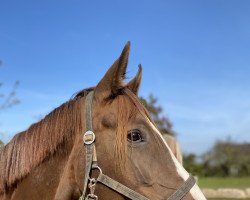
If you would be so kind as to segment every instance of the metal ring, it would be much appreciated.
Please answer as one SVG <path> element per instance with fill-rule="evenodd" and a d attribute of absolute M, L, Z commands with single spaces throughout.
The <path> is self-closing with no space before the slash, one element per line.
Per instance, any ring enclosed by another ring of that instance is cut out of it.
<path fill-rule="evenodd" d="M 83 140 L 86 145 L 88 145 L 92 144 L 95 140 L 95 136 L 94 132 L 90 131 L 89 131 L 85 132 L 85 133 L 83 137 Z"/>
<path fill-rule="evenodd" d="M 97 181 L 100 176 L 101 176 L 102 172 L 102 169 L 98 166 L 92 166 L 93 171 L 95 169 L 96 169 L 100 172 L 99 173 L 96 179 Z M 90 178 L 89 179 L 90 181 Z"/>
<path fill-rule="evenodd" d="M 88 200 L 98 200 L 98 196 L 93 194 L 88 194 L 87 197 Z"/>

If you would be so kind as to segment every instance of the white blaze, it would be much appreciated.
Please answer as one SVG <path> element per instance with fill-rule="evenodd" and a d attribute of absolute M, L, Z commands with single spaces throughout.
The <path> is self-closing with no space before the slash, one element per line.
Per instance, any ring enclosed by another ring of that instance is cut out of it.
<path fill-rule="evenodd" d="M 169 151 L 176 167 L 177 171 L 181 178 L 185 181 L 189 178 L 189 174 L 179 162 L 174 155 L 169 147 L 167 143 L 160 132 L 158 130 L 152 123 L 147 117 L 147 119 L 148 121 L 153 130 L 155 131 L 162 140 Z M 190 191 L 191 194 L 194 199 L 195 200 L 206 200 L 205 196 L 203 194 L 197 184 L 195 184 Z"/>

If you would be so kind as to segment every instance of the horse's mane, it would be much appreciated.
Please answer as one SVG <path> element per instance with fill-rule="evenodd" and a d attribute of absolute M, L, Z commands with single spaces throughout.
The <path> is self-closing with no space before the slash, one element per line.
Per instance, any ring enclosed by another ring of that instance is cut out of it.
<path fill-rule="evenodd" d="M 58 148 L 62 145 L 73 141 L 74 135 L 81 133 L 84 129 L 83 124 L 83 112 L 84 106 L 83 97 L 87 95 L 94 88 L 89 88 L 79 92 L 75 95 L 67 102 L 55 109 L 39 122 L 32 125 L 25 131 L 18 134 L 0 151 L 0 194 L 4 192 L 23 178 L 35 167 L 42 163 L 46 158 L 55 153 Z"/>

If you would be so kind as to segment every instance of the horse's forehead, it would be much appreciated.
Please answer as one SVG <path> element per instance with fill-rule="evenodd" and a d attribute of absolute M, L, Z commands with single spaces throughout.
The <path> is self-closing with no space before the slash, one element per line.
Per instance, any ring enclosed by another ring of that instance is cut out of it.
<path fill-rule="evenodd" d="M 115 113 L 111 111 L 112 112 L 110 112 L 102 117 L 102 118 L 101 122 L 104 127 L 111 128 L 115 128 L 117 125 L 116 115 Z"/>
<path fill-rule="evenodd" d="M 114 98 L 115 99 L 108 100 L 103 103 L 99 104 L 98 109 L 101 109 L 98 111 L 105 112 L 105 114 L 110 113 L 112 111 L 113 113 L 117 113 L 120 109 L 121 110 L 127 111 L 136 110 L 136 106 L 135 105 L 127 95 L 121 95 Z"/>
<path fill-rule="evenodd" d="M 128 94 L 123 94 L 111 100 L 108 100 L 104 102 L 99 103 L 97 102 L 98 106 L 94 106 L 96 111 L 95 118 L 102 122 L 102 124 L 106 127 L 115 127 L 119 124 L 121 123 L 125 125 L 126 124 L 130 123 L 137 124 L 137 123 L 144 124 L 148 124 L 145 109 L 141 103 L 138 97 L 134 97 L 132 100 Z"/>

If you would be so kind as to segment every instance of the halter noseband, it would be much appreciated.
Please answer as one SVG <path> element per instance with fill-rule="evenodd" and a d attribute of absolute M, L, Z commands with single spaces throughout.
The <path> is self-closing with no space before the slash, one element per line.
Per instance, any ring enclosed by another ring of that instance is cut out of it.
<path fill-rule="evenodd" d="M 86 160 L 85 173 L 84 186 L 83 190 L 82 195 L 79 200 L 98 200 L 98 197 L 94 193 L 96 184 L 99 182 L 132 200 L 149 200 L 148 198 L 140 194 L 120 183 L 114 180 L 108 176 L 102 173 L 101 169 L 97 163 L 97 157 L 96 150 L 94 142 L 95 142 L 95 135 L 93 131 L 92 122 L 92 104 L 94 93 L 92 90 L 86 97 L 85 107 L 85 111 L 86 127 L 87 132 L 85 133 L 83 138 L 84 144 L 86 151 Z M 167 200 L 181 200 L 191 189 L 195 184 L 196 181 L 191 174 L 188 179 L 184 183 L 184 184 L 175 191 Z M 90 178 L 90 174 L 93 169 L 99 170 L 99 174 L 97 178 Z M 88 186 L 90 193 L 86 195 L 87 187 Z"/>

